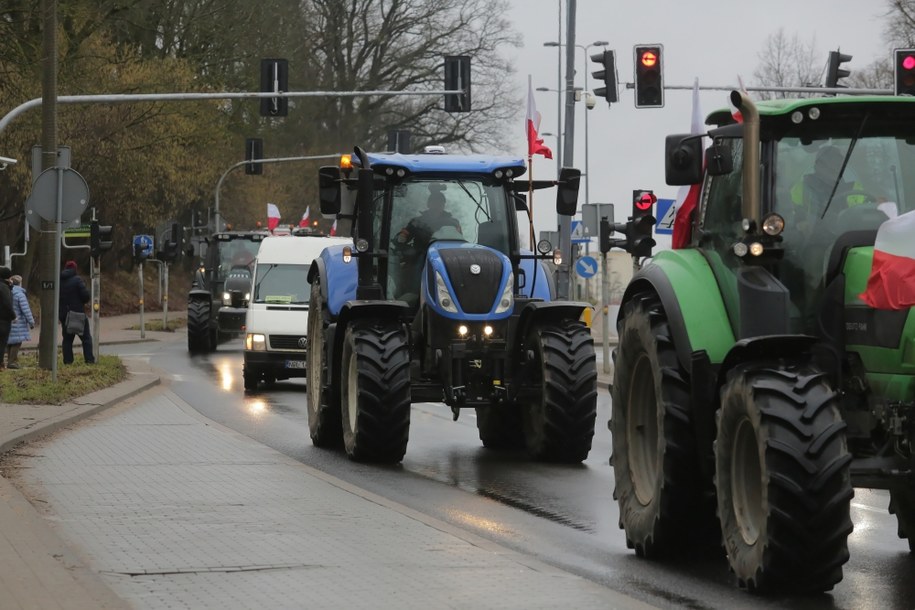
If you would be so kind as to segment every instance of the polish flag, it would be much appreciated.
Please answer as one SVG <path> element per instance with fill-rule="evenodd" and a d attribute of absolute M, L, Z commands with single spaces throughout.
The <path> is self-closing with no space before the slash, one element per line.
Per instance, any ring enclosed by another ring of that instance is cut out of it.
<path fill-rule="evenodd" d="M 281 217 L 280 213 L 276 205 L 272 203 L 267 203 L 267 223 L 268 229 L 271 233 L 278 227 Z"/>
<path fill-rule="evenodd" d="M 298 227 L 307 227 L 309 223 L 310 207 L 308 207 L 300 220 Z"/>
<path fill-rule="evenodd" d="M 538 137 L 541 118 L 540 114 L 536 109 L 533 90 L 531 82 L 531 76 L 529 75 L 528 82 L 529 86 L 526 121 L 525 125 L 528 144 L 528 155 L 529 157 L 535 154 L 543 155 L 546 159 L 553 159 L 552 151 L 544 144 L 543 139 Z"/>
<path fill-rule="evenodd" d="M 684 248 L 690 244 L 694 212 L 697 206 L 701 184 L 682 185 L 676 199 L 676 207 L 671 244 L 673 249 Z M 699 88 L 698 77 L 694 81 L 692 103 L 691 134 L 704 133 L 703 120 L 699 98 Z"/>
<path fill-rule="evenodd" d="M 337 221 L 336 218 L 330 230 L 329 235 L 332 236 L 336 236 L 337 232 Z"/>
<path fill-rule="evenodd" d="M 866 289 L 860 296 L 868 306 L 878 309 L 901 310 L 915 305 L 915 242 L 911 239 L 915 231 L 915 211 L 900 215 L 884 222 L 878 229 L 874 248 L 872 266 Z"/>

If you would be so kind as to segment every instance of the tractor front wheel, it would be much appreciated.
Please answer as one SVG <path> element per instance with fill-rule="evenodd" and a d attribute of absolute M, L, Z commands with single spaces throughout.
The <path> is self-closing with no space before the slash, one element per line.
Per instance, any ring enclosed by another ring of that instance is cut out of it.
<path fill-rule="evenodd" d="M 611 460 L 615 479 L 614 497 L 619 504 L 619 525 L 625 532 L 627 544 L 641 556 L 655 559 L 694 548 L 694 544 L 718 543 L 718 527 L 714 517 L 711 482 L 700 475 L 700 457 L 693 426 L 688 385 L 690 379 L 678 360 L 666 314 L 658 297 L 653 294 L 637 294 L 625 304 L 619 330 L 619 346 L 616 350 L 612 402 L 611 428 L 613 445 Z"/>
<path fill-rule="evenodd" d="M 190 353 L 206 353 L 211 351 L 216 346 L 211 342 L 210 327 L 210 320 L 211 314 L 209 301 L 197 298 L 191 298 L 188 303 L 187 331 L 188 343 L 188 349 Z"/>
<path fill-rule="evenodd" d="M 784 364 L 770 367 L 739 367 L 731 371 L 722 390 L 715 446 L 716 484 L 719 516 L 728 562 L 741 587 L 758 592 L 782 592 L 815 593 L 829 590 L 842 579 L 842 567 L 849 557 L 847 538 L 851 532 L 850 503 L 853 493 L 850 477 L 850 456 L 845 435 L 846 426 L 839 411 L 837 395 L 822 372 L 807 366 Z"/>
<path fill-rule="evenodd" d="M 898 528 L 897 531 L 899 538 L 908 540 L 910 552 L 915 552 L 915 492 L 902 488 L 890 489 L 890 495 L 889 512 L 896 515 Z"/>
<path fill-rule="evenodd" d="M 411 407 L 410 356 L 407 331 L 399 321 L 355 321 L 346 330 L 341 361 L 341 400 L 344 446 L 348 456 L 355 461 L 394 463 L 401 461 L 406 451 L 409 432 Z"/>
<path fill-rule="evenodd" d="M 576 464 L 586 459 L 591 448 L 597 409 L 597 375 L 593 339 L 588 328 L 578 320 L 566 320 L 556 324 L 546 324 L 533 328 L 525 343 L 527 362 L 525 367 L 538 387 L 538 398 L 522 408 L 524 435 L 528 451 L 535 459 Z"/>
<path fill-rule="evenodd" d="M 325 312 L 319 280 L 315 279 L 311 287 L 307 327 L 307 386 L 308 416 L 310 435 L 315 447 L 328 447 L 339 446 L 342 441 L 342 432 L 339 402 L 335 399 L 332 387 L 330 365 L 328 361 L 324 332 L 325 328 Z"/>

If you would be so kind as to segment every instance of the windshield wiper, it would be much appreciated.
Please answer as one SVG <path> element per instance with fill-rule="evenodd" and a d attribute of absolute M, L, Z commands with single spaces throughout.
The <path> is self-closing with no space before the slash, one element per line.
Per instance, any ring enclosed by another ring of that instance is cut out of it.
<path fill-rule="evenodd" d="M 480 202 L 473 196 L 469 190 L 465 185 L 463 180 L 455 180 L 458 184 L 471 199 L 475 203 L 477 210 L 483 213 L 486 217 L 487 221 L 491 220 L 490 215 L 483 208 Z"/>
<path fill-rule="evenodd" d="M 853 139 L 851 140 L 848 148 L 831 190 L 828 200 L 820 216 L 821 221 L 824 218 L 832 202 L 850 158 L 857 142 L 860 138 L 870 114 L 869 110 L 864 116 Z"/>

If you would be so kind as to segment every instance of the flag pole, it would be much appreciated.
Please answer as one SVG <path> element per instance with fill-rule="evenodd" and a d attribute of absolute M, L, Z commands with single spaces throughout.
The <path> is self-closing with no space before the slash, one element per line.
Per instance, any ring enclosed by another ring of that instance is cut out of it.
<path fill-rule="evenodd" d="M 533 166 L 532 155 L 529 151 L 528 160 L 528 206 L 529 228 L 530 233 L 529 240 L 530 248 L 532 252 L 536 252 L 535 243 L 535 231 L 533 219 Z"/>

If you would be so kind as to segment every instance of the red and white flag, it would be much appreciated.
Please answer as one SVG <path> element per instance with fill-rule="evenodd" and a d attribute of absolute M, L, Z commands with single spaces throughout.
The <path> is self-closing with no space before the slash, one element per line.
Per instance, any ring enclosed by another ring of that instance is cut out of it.
<path fill-rule="evenodd" d="M 679 249 L 688 246 L 691 240 L 691 233 L 694 213 L 698 203 L 701 184 L 695 184 L 681 186 L 676 202 L 676 207 L 671 244 L 673 249 Z M 691 134 L 703 133 L 703 120 L 699 98 L 699 88 L 698 77 L 694 81 L 692 104 Z"/>
<path fill-rule="evenodd" d="M 336 218 L 330 230 L 329 235 L 332 236 L 336 236 L 337 232 L 337 221 Z"/>
<path fill-rule="evenodd" d="M 915 306 L 915 242 L 912 238 L 915 233 L 915 211 L 900 215 L 884 222 L 878 229 L 874 248 L 872 267 L 865 292 L 859 295 L 868 306 L 879 309 L 899 310 Z"/>
<path fill-rule="evenodd" d="M 309 222 L 310 208 L 311 207 L 308 207 L 300 220 L 298 227 L 307 227 Z"/>
<path fill-rule="evenodd" d="M 267 226 L 271 233 L 276 229 L 279 224 L 281 217 L 280 213 L 276 205 L 272 203 L 267 203 Z"/>
<path fill-rule="evenodd" d="M 548 159 L 553 159 L 552 152 L 548 147 L 544 145 L 543 139 L 539 137 L 539 130 L 541 118 L 540 114 L 536 109 L 534 98 L 534 94 L 531 82 L 531 77 L 529 74 L 528 83 L 529 87 L 527 105 L 527 112 L 525 126 L 528 144 L 528 157 L 538 153 Z"/>

